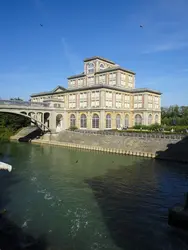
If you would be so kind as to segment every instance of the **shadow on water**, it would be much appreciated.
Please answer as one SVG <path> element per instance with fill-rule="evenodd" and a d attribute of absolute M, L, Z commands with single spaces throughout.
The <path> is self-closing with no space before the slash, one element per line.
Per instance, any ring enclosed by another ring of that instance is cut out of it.
<path fill-rule="evenodd" d="M 177 191 L 174 198 L 169 196 L 176 190 L 173 186 L 173 176 L 169 183 L 169 187 L 167 187 L 166 181 L 167 181 L 166 177 L 162 180 L 158 180 L 157 171 L 161 171 L 168 172 L 168 169 L 161 165 L 163 163 L 152 160 L 147 163 L 140 161 L 141 167 L 130 166 L 126 169 L 125 166 L 119 166 L 119 169 L 113 170 L 109 170 L 104 176 L 100 176 L 85 180 L 85 181 L 92 190 L 95 198 L 102 213 L 104 221 L 114 242 L 120 249 L 129 250 L 135 250 L 139 249 L 150 250 L 157 250 L 161 249 L 170 250 L 179 250 L 188 249 L 188 236 L 187 232 L 177 230 L 169 227 L 168 224 L 168 212 L 169 204 L 173 204 L 175 200 L 177 201 L 182 194 Z M 182 170 L 178 170 L 179 175 L 181 171 Z"/>
<path fill-rule="evenodd" d="M 14 176 L 13 178 L 13 173 L 9 173 L 1 171 L 0 172 L 0 209 L 1 213 L 0 214 L 0 249 L 3 250 L 19 250 L 23 249 L 38 250 L 44 250 L 48 249 L 47 246 L 46 240 L 44 236 L 42 236 L 36 239 L 28 234 L 25 233 L 22 228 L 18 227 L 15 223 L 8 218 L 8 215 L 9 211 L 6 211 L 6 205 L 10 202 L 9 193 L 9 189 L 11 185 L 14 185 L 22 180 L 20 180 Z"/>

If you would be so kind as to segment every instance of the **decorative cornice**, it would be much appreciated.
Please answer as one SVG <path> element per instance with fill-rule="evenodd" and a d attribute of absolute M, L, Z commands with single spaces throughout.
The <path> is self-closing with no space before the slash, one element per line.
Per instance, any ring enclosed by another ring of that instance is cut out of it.
<path fill-rule="evenodd" d="M 37 94 L 30 95 L 32 96 L 30 97 L 44 96 L 49 95 L 53 95 L 62 94 L 78 92 L 83 91 L 91 90 L 104 89 L 108 89 L 122 92 L 127 93 L 134 93 L 132 94 L 141 93 L 153 93 L 159 95 L 163 94 L 162 93 L 158 91 L 150 89 L 145 88 L 131 89 L 124 89 L 117 87 L 102 85 L 98 85 L 94 86 L 80 88 L 72 89 L 65 89 L 65 91 L 55 92 L 55 93 L 51 91 L 49 92 L 45 92 Z"/>
<path fill-rule="evenodd" d="M 112 72 L 115 71 L 120 70 L 124 72 L 130 73 L 134 75 L 136 75 L 136 73 L 130 70 L 125 69 L 119 66 L 114 66 L 116 67 L 110 67 L 103 70 L 98 71 L 94 74 L 99 74 L 108 72 Z"/>
<path fill-rule="evenodd" d="M 83 73 L 80 74 L 74 75 L 67 78 L 68 80 L 71 79 L 85 77 L 87 75 Z"/>

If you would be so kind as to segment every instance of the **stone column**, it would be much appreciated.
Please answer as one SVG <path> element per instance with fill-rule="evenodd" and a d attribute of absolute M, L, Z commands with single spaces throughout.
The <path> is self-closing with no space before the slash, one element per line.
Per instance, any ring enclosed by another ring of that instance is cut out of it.
<path fill-rule="evenodd" d="M 121 78 L 120 71 L 117 71 L 116 78 L 116 84 L 117 86 L 121 86 L 121 81 L 120 76 Z"/>
<path fill-rule="evenodd" d="M 92 119 L 91 112 L 87 112 L 87 128 L 89 131 L 92 127 Z"/>
<path fill-rule="evenodd" d="M 147 112 L 143 112 L 142 117 L 142 125 L 148 125 L 148 113 Z"/>
<path fill-rule="evenodd" d="M 105 111 L 103 110 L 100 111 L 100 117 L 99 115 L 100 119 L 100 127 L 99 125 L 100 130 L 104 130 L 105 128 Z"/>
<path fill-rule="evenodd" d="M 57 112 L 54 111 L 50 112 L 50 117 L 48 118 L 49 124 L 49 129 L 52 131 L 56 131 L 56 113 Z"/>

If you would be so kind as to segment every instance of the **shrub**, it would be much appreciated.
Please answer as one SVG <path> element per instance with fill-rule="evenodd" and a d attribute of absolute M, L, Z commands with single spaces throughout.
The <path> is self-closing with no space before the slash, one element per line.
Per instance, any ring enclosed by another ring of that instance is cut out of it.
<path fill-rule="evenodd" d="M 78 129 L 76 126 L 71 126 L 69 129 L 69 130 L 74 131 Z"/>

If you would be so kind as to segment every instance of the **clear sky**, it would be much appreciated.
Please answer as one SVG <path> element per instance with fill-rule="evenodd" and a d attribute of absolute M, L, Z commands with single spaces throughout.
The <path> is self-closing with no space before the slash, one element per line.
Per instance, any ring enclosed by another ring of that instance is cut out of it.
<path fill-rule="evenodd" d="M 188 13 L 188 0 L 95 0 L 91 1 L 87 0 L 0 0 L 0 97 L 4 99 L 18 96 L 27 100 L 32 93 L 51 90 L 58 85 L 67 86 L 67 76 L 83 72 L 83 59 L 92 56 L 101 56 L 114 61 L 121 66 L 136 72 L 136 86 L 152 88 L 163 92 L 162 99 L 162 105 L 176 104 L 181 105 L 188 105 Z"/>

